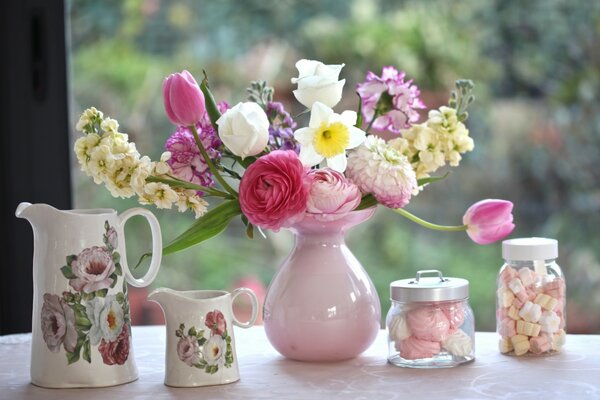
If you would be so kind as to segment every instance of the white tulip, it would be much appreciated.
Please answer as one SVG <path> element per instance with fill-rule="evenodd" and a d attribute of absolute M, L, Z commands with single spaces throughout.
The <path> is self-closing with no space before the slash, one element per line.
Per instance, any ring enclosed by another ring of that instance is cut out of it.
<path fill-rule="evenodd" d="M 302 59 L 295 64 L 299 72 L 299 77 L 290 79 L 293 84 L 298 84 L 298 89 L 293 91 L 294 95 L 299 102 L 308 108 L 312 108 L 313 104 L 317 101 L 324 104 L 332 109 L 341 99 L 343 87 L 346 79 L 338 80 L 341 70 L 345 64 L 333 65 L 326 65 L 318 61 Z"/>
<path fill-rule="evenodd" d="M 219 137 L 226 147 L 234 154 L 243 158 L 256 155 L 262 152 L 268 144 L 269 136 L 269 121 L 265 112 L 257 103 L 251 102 L 238 103 L 238 104 L 225 112 L 217 121 Z"/>

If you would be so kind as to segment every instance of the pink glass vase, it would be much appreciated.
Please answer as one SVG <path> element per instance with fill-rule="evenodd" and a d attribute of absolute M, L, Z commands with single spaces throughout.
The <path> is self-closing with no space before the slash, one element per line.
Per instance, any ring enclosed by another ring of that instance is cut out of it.
<path fill-rule="evenodd" d="M 290 228 L 295 235 L 295 246 L 274 277 L 268 289 L 264 305 L 264 327 L 269 340 L 276 350 L 288 358 L 303 361 L 335 361 L 353 358 L 368 348 L 375 339 L 380 328 L 380 302 L 372 281 L 345 243 L 344 236 L 348 229 L 369 219 L 374 213 L 375 208 L 351 212 L 340 220 L 324 221 L 312 216 L 308 216 Z"/>

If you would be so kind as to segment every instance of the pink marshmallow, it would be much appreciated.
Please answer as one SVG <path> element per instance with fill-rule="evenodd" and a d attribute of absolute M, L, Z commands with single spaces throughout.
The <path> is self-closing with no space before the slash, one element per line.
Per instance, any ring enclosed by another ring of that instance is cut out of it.
<path fill-rule="evenodd" d="M 513 301 L 513 305 L 518 309 L 521 309 L 523 306 L 528 299 L 525 299 L 526 301 L 523 301 L 518 298 L 517 298 Z"/>
<path fill-rule="evenodd" d="M 546 335 L 541 335 L 539 336 L 533 337 L 529 340 L 530 344 L 530 351 L 535 354 L 540 354 L 549 351 L 551 348 L 551 342 Z"/>
<path fill-rule="evenodd" d="M 508 308 L 500 307 L 502 308 L 497 309 L 496 312 L 496 319 L 498 320 L 502 320 L 507 317 L 508 317 Z"/>
<path fill-rule="evenodd" d="M 517 271 L 513 268 L 507 265 L 502 269 L 502 270 L 499 275 L 499 279 L 503 284 L 504 286 L 508 286 L 508 283 L 514 278 L 518 276 L 518 275 Z"/>
<path fill-rule="evenodd" d="M 509 318 L 504 318 L 500 323 L 500 325 L 498 329 L 500 335 L 505 338 L 509 338 L 515 335 L 516 335 L 516 321 L 513 320 Z"/>
<path fill-rule="evenodd" d="M 546 283 L 543 287 L 543 292 L 555 298 L 556 299 L 560 299 L 565 297 L 565 286 L 564 281 L 560 278 L 555 278 L 555 279 Z"/>

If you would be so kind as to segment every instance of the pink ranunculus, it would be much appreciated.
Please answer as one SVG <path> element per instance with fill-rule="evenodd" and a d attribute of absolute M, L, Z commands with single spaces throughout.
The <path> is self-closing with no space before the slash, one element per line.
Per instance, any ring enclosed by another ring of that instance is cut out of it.
<path fill-rule="evenodd" d="M 57 295 L 46 293 L 44 296 L 44 301 L 41 312 L 41 327 L 43 338 L 50 350 L 55 353 L 59 351 L 62 344 L 64 344 L 65 350 L 69 352 L 73 351 L 77 342 L 77 333 L 75 327 L 75 318 L 74 311 Z"/>
<path fill-rule="evenodd" d="M 361 193 L 358 187 L 353 183 L 345 178 L 343 174 L 328 168 L 320 169 L 310 170 L 307 176 L 310 186 L 307 202 L 306 213 L 315 214 L 316 219 L 327 220 L 335 220 L 343 217 L 358 206 L 361 200 Z"/>
<path fill-rule="evenodd" d="M 181 337 L 177 345 L 177 352 L 179 357 L 181 361 L 185 362 L 190 367 L 196 364 L 200 361 L 200 355 L 198 341 L 195 336 L 184 336 L 186 337 Z"/>
<path fill-rule="evenodd" d="M 488 244 L 494 242 L 503 238 L 512 232 L 514 228 L 512 211 L 513 207 L 513 203 L 505 200 L 487 199 L 478 202 L 469 207 L 463 217 L 463 224 L 467 225 L 467 233 L 474 242 L 480 244 Z"/>
<path fill-rule="evenodd" d="M 169 75 L 163 82 L 163 98 L 165 110 L 169 119 L 173 124 L 181 126 L 189 126 L 194 125 L 203 119 L 205 112 L 205 98 L 195 79 L 186 69 L 181 72 Z"/>
<path fill-rule="evenodd" d="M 114 280 L 109 276 L 115 271 L 115 266 L 111 255 L 105 247 L 92 246 L 94 247 L 84 249 L 71 263 L 72 272 L 77 277 L 69 280 L 69 284 L 76 290 L 81 292 L 89 293 L 110 287 Z"/>
<path fill-rule="evenodd" d="M 306 170 L 299 159 L 297 154 L 293 151 L 277 150 L 261 157 L 249 166 L 244 174 L 240 184 L 240 202 L 241 210 L 251 223 L 260 227 L 277 231 L 282 227 L 288 226 L 301 219 L 306 208 L 308 192 L 308 184 L 306 180 Z"/>
<path fill-rule="evenodd" d="M 102 339 L 98 348 L 104 363 L 108 365 L 123 365 L 128 358 L 130 349 L 130 343 L 129 326 L 125 324 L 116 340 L 109 342 L 104 339 Z"/>
<path fill-rule="evenodd" d="M 215 311 L 208 312 L 205 318 L 205 324 L 210 330 L 211 328 L 212 333 L 217 335 L 222 336 L 226 329 L 227 325 L 223 314 L 218 310 L 213 310 Z"/>

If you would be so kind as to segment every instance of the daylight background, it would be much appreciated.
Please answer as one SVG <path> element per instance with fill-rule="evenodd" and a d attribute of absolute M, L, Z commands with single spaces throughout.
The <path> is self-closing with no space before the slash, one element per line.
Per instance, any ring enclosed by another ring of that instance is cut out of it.
<path fill-rule="evenodd" d="M 248 0 L 192 1 L 130 0 L 120 1 L 72 0 L 69 4 L 70 31 L 71 119 L 73 127 L 81 110 L 93 105 L 118 120 L 142 153 L 158 159 L 173 128 L 163 112 L 161 87 L 164 76 L 188 68 L 197 78 L 206 69 L 216 98 L 233 104 L 246 99 L 245 88 L 251 80 L 265 80 L 275 88 L 275 98 L 295 114 L 302 110 L 291 94 L 290 78 L 297 75 L 294 64 L 300 57 L 345 64 L 341 77 L 346 79 L 344 101 L 336 109 L 356 108 L 354 89 L 369 70 L 380 74 L 382 66 L 393 65 L 415 80 L 429 109 L 444 104 L 456 78 L 469 78 L 475 80 L 477 100 L 470 111 L 469 128 L 476 145 L 446 180 L 430 186 L 407 206 L 409 211 L 440 224 L 459 224 L 467 206 L 482 198 L 501 198 L 514 201 L 516 229 L 510 237 L 539 236 L 559 239 L 560 263 L 566 276 L 569 298 L 567 319 L 569 332 L 600 332 L 600 50 L 600 2 L 567 0 L 427 1 Z M 388 290 L 390 281 L 412 277 L 417 269 L 441 268 L 445 275 L 466 278 L 471 282 L 471 302 L 475 311 L 478 330 L 495 330 L 495 277 L 502 264 L 500 243 L 478 247 L 463 233 L 431 232 L 382 207 L 372 220 L 348 233 L 348 244 L 372 278 L 381 298 L 383 315 L 389 307 Z M 230 289 L 242 285 L 252 287 L 262 297 L 272 276 L 293 245 L 290 232 L 267 233 L 267 239 L 246 240 L 241 223 L 235 223 L 219 237 L 164 259 L 162 269 L 153 287 L 166 286 L 178 289 Z M 135 200 L 113 199 L 105 188 L 95 185 L 73 162 L 74 205 L 79 208 L 111 207 L 121 211 L 137 205 Z M 167 243 L 191 223 L 193 215 L 151 208 L 160 221 Z M 133 221 L 127 227 L 129 260 L 133 264 L 141 252 L 149 251 L 149 232 L 143 221 Z M 157 306 L 145 300 L 145 290 L 132 291 L 133 323 L 159 323 L 162 315 Z"/>

